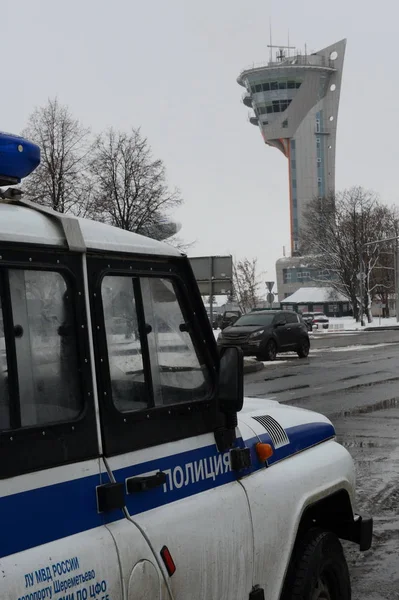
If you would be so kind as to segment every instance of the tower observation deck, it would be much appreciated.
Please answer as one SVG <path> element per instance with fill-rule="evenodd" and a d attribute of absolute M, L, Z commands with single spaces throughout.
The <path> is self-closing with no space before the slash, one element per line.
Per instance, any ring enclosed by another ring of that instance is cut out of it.
<path fill-rule="evenodd" d="M 340 92 L 346 40 L 342 40 L 313 54 L 290 53 L 290 48 L 279 47 L 276 58 L 263 65 L 254 65 L 242 71 L 236 81 L 245 88 L 242 100 L 244 105 L 252 109 L 248 120 L 253 124 L 259 126 L 265 143 L 280 150 L 288 158 L 289 172 L 291 250 L 292 257 L 299 254 L 299 237 L 307 204 L 313 197 L 323 197 L 335 191 L 335 155 L 337 122 Z"/>

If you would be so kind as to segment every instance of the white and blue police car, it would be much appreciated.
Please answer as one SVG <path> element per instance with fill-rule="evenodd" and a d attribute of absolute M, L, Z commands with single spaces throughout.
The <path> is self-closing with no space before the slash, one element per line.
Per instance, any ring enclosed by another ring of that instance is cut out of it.
<path fill-rule="evenodd" d="M 265 400 L 243 399 L 243 362 L 237 347 L 218 349 L 187 257 L 168 245 L 104 224 L 60 214 L 25 200 L 15 187 L 1 192 L 0 212 L 0 597 L 5 600 L 348 600 L 351 582 L 339 538 L 353 541 L 363 550 L 370 548 L 373 522 L 354 513 L 355 476 L 353 462 L 347 451 L 336 442 L 334 428 L 325 416 Z M 22 138 L 0 134 L 0 186 L 16 184 L 39 164 L 40 148 Z"/>

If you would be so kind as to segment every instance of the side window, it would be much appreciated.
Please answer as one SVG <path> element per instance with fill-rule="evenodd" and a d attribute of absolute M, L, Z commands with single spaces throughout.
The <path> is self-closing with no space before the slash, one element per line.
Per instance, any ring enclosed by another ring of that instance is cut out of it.
<path fill-rule="evenodd" d="M 151 368 L 155 405 L 165 405 L 188 401 L 205 399 L 210 390 L 207 368 L 201 365 L 201 360 L 196 351 L 178 300 L 175 287 L 172 281 L 162 278 L 146 278 L 141 280 L 146 327 L 150 326 L 151 330 L 148 335 Z"/>
<path fill-rule="evenodd" d="M 135 297 L 134 286 L 139 284 L 139 279 L 120 276 L 105 276 L 102 282 L 102 296 L 107 343 L 110 374 L 113 401 L 117 409 L 122 412 L 140 409 L 145 409 L 151 406 L 151 400 L 144 374 L 143 353 L 139 334 L 137 310 Z"/>
<path fill-rule="evenodd" d="M 105 276 L 102 282 L 102 296 L 108 351 L 112 394 L 114 404 L 118 410 L 125 412 L 203 399 L 207 397 L 211 388 L 207 369 L 196 350 L 183 314 L 174 282 L 165 278 L 157 278 L 117 276 Z"/>
<path fill-rule="evenodd" d="M 278 324 L 280 325 L 284 325 L 286 324 L 286 320 L 285 315 L 281 314 L 277 314 L 274 319 L 273 323 L 274 325 Z"/>
<path fill-rule="evenodd" d="M 72 305 L 67 283 L 63 276 L 57 272 L 14 269 L 8 271 L 18 379 L 20 426 L 25 427 L 74 420 L 79 414 L 82 407 L 82 397 L 78 377 L 77 350 Z"/>
<path fill-rule="evenodd" d="M 285 316 L 287 324 L 298 323 L 298 319 L 296 314 L 295 313 L 287 312 Z"/>
<path fill-rule="evenodd" d="M 10 427 L 10 415 L 9 398 L 7 376 L 7 355 L 4 330 L 4 322 L 2 302 L 2 291 L 0 287 L 0 430 L 9 429 Z"/>

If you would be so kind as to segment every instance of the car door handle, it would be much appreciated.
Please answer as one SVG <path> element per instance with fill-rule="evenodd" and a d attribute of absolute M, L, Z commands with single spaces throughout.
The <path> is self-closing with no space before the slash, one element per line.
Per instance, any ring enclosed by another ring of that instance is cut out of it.
<path fill-rule="evenodd" d="M 141 476 L 131 477 L 126 479 L 126 485 L 127 493 L 129 494 L 146 491 L 160 486 L 166 483 L 167 479 L 166 473 L 160 471 L 155 474 L 147 476 Z"/>

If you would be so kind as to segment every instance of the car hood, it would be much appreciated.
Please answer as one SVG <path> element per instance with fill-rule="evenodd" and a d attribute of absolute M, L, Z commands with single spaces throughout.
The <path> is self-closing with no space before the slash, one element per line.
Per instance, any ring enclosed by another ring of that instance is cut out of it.
<path fill-rule="evenodd" d="M 255 450 L 255 444 L 259 442 L 271 444 L 273 451 L 273 455 L 268 461 L 269 465 L 331 439 L 335 438 L 335 430 L 330 420 L 323 415 L 312 411 L 282 404 L 272 400 L 255 398 L 245 398 L 243 408 L 238 415 L 238 424 L 244 445 L 250 448 L 253 460 L 257 461 Z"/>
<path fill-rule="evenodd" d="M 228 327 L 223 330 L 223 334 L 229 334 L 229 337 L 233 337 L 237 336 L 237 337 L 255 332 L 259 330 L 266 330 L 272 327 L 269 325 L 256 325 L 254 326 L 235 326 L 237 327 L 232 326 Z"/>

